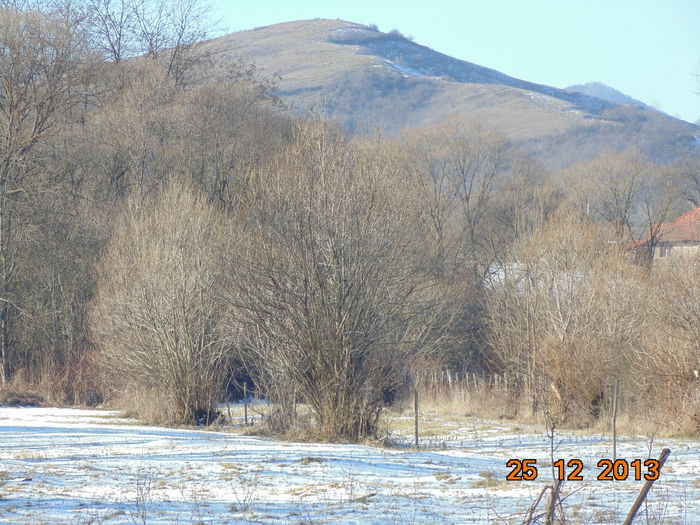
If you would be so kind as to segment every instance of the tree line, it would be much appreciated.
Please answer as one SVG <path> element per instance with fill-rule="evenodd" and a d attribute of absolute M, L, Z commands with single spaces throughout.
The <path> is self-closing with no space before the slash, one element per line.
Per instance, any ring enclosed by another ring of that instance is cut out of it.
<path fill-rule="evenodd" d="M 500 133 L 463 118 L 389 139 L 374 133 L 352 138 L 331 122 L 291 116 L 275 96 L 274 84 L 243 61 L 228 63 L 200 46 L 212 27 L 199 1 L 96 0 L 37 2 L 4 0 L 0 6 L 0 382 L 3 388 L 35 388 L 53 402 L 82 403 L 101 397 L 125 405 L 147 420 L 182 423 L 213 419 L 218 402 L 231 382 L 244 375 L 277 407 L 271 422 L 283 430 L 297 401 L 307 404 L 322 437 L 353 439 L 376 433 L 382 409 L 399 396 L 409 377 L 428 367 L 483 373 L 508 373 L 516 408 L 571 421 L 594 421 L 601 415 L 611 380 L 622 381 L 626 407 L 643 405 L 649 416 L 687 430 L 698 424 L 698 263 L 692 258 L 659 267 L 648 258 L 662 234 L 661 226 L 689 207 L 699 193 L 697 158 L 659 167 L 634 151 L 614 152 L 553 174 L 514 148 Z M 648 239 L 645 253 L 630 248 L 640 239 Z"/>

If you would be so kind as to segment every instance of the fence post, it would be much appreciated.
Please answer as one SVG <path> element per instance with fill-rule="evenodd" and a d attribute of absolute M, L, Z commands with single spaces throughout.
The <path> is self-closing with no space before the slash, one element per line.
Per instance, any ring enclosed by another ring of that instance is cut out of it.
<path fill-rule="evenodd" d="M 612 430 L 613 450 L 612 459 L 614 463 L 616 460 L 616 450 L 617 440 L 616 423 L 618 411 L 618 399 L 620 387 L 619 382 L 619 378 L 616 378 L 615 380 L 613 396 L 612 426 Z"/>
<path fill-rule="evenodd" d="M 419 447 L 419 411 L 418 386 L 417 383 L 414 387 L 414 405 L 415 427 L 415 444 L 417 450 Z"/>
<path fill-rule="evenodd" d="M 247 396 L 248 398 L 247 389 L 247 382 L 243 382 L 243 388 L 244 410 L 244 421 L 246 426 L 248 426 L 248 401 Z"/>
<path fill-rule="evenodd" d="M 655 480 L 647 480 L 641 490 L 638 496 L 623 523 L 623 525 L 631 525 L 639 509 L 646 498 Z M 658 460 L 659 464 L 658 471 L 660 472 L 663 466 L 671 452 L 669 448 L 664 448 Z"/>
<path fill-rule="evenodd" d="M 293 390 L 293 417 L 294 423 L 296 426 L 297 418 L 297 396 L 296 385 Z"/>

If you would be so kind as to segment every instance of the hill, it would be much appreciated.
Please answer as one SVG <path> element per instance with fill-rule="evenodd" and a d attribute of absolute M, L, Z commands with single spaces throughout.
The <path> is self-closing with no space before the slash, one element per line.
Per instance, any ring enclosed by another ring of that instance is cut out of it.
<path fill-rule="evenodd" d="M 589 83 L 573 85 L 564 89 L 567 91 L 573 91 L 581 93 L 608 101 L 620 104 L 630 104 L 643 107 L 643 108 L 652 109 L 648 105 L 605 84 L 600 82 L 587 82 Z"/>
<path fill-rule="evenodd" d="M 319 113 L 343 123 L 351 133 L 363 133 L 379 128 L 392 136 L 406 129 L 438 124 L 455 115 L 463 115 L 500 130 L 517 146 L 534 155 L 551 168 L 565 167 L 578 160 L 592 158 L 605 149 L 623 150 L 635 146 L 659 161 L 671 160 L 695 147 L 694 135 L 700 135 L 700 128 L 646 107 L 621 104 L 584 93 L 559 89 L 514 78 L 495 70 L 448 56 L 411 41 L 397 32 L 384 33 L 373 28 L 346 21 L 317 19 L 283 23 L 235 33 L 209 41 L 206 46 L 217 53 L 222 66 L 239 56 L 252 60 L 267 74 L 279 74 L 279 95 L 295 110 L 305 112 L 313 108 Z"/>

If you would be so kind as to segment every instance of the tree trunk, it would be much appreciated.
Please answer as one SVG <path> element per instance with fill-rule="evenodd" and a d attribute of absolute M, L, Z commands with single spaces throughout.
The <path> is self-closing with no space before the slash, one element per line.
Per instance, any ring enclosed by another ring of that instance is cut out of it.
<path fill-rule="evenodd" d="M 0 174 L 0 384 L 5 385 L 9 379 L 9 364 L 7 334 L 7 321 L 9 311 L 7 298 L 9 281 L 8 269 L 7 252 L 6 217 L 5 175 L 7 170 L 3 168 L 3 173 Z"/>

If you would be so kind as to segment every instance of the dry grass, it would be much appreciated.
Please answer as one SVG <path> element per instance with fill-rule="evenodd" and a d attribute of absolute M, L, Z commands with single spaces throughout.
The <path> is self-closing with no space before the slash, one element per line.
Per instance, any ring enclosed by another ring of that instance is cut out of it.
<path fill-rule="evenodd" d="M 533 414 L 529 396 L 521 393 L 515 394 L 507 389 L 502 381 L 491 379 L 472 379 L 468 385 L 463 381 L 453 380 L 451 384 L 436 382 L 422 388 L 419 395 L 420 399 L 419 419 L 420 435 L 425 437 L 444 436 L 464 425 L 465 418 L 477 416 L 484 419 L 509 420 L 526 425 L 545 425 L 545 416 L 541 410 Z M 616 424 L 618 435 L 642 435 L 664 437 L 687 438 L 697 437 L 700 430 L 694 427 L 694 420 L 684 420 L 666 413 L 663 400 L 659 400 L 655 405 L 647 400 L 643 404 L 632 400 L 621 401 Z M 565 420 L 556 421 L 558 428 L 585 433 L 606 433 L 611 431 L 612 407 L 605 405 L 597 418 L 585 413 L 571 415 Z M 388 414 L 387 423 L 391 428 L 405 434 L 412 434 L 414 429 L 413 404 L 407 400 L 392 409 Z"/>
<path fill-rule="evenodd" d="M 0 406 L 8 406 L 12 407 L 27 406 L 41 406 L 44 402 L 44 397 L 37 393 L 36 391 L 24 389 L 17 389 L 11 385 L 0 389 Z"/>
<path fill-rule="evenodd" d="M 509 483 L 496 476 L 493 472 L 487 471 L 479 473 L 480 478 L 472 484 L 472 488 L 487 488 L 491 489 L 502 488 L 509 488 L 511 485 L 510 481 Z"/>
<path fill-rule="evenodd" d="M 62 404 L 60 400 L 54 395 L 54 386 L 45 381 L 37 382 L 31 381 L 24 370 L 19 370 L 8 384 L 0 387 L 0 406 L 18 407 L 21 406 L 42 406 L 47 403 L 58 405 Z"/>
<path fill-rule="evenodd" d="M 221 410 L 224 421 L 228 422 L 227 431 L 250 436 L 273 436 L 279 439 L 290 442 L 310 442 L 325 441 L 315 425 L 312 412 L 307 404 L 297 403 L 293 408 L 293 413 L 288 418 L 289 427 L 282 429 L 278 428 L 274 420 L 280 407 L 273 404 L 261 403 L 248 404 L 248 425 L 244 424 L 245 408 L 241 403 L 229 404 Z"/>
<path fill-rule="evenodd" d="M 449 383 L 428 382 L 421 390 L 419 397 L 422 410 L 439 412 L 442 416 L 471 416 L 475 415 L 493 419 L 513 419 L 526 412 L 523 396 L 515 396 L 502 384 L 498 383 L 492 379 L 473 378 L 469 381 L 462 379 L 454 379 Z"/>
<path fill-rule="evenodd" d="M 330 30 L 350 24 L 335 20 L 316 20 L 311 22 L 307 21 L 289 22 L 258 30 L 235 33 L 212 41 L 208 44 L 213 49 L 224 52 L 220 57 L 222 61 L 230 60 L 234 53 L 245 58 L 251 58 L 267 75 L 276 72 L 281 74 L 279 86 L 281 91 L 286 91 L 325 85 L 334 77 L 348 68 L 362 67 L 371 64 L 371 56 L 355 54 L 356 46 L 330 44 L 325 42 Z"/>
<path fill-rule="evenodd" d="M 96 378 L 97 372 L 92 363 L 90 353 L 70 364 L 65 364 L 51 369 L 45 368 L 32 373 L 25 368 L 21 368 L 14 373 L 10 382 L 0 388 L 0 406 L 94 406 L 101 403 L 102 399 Z"/>

